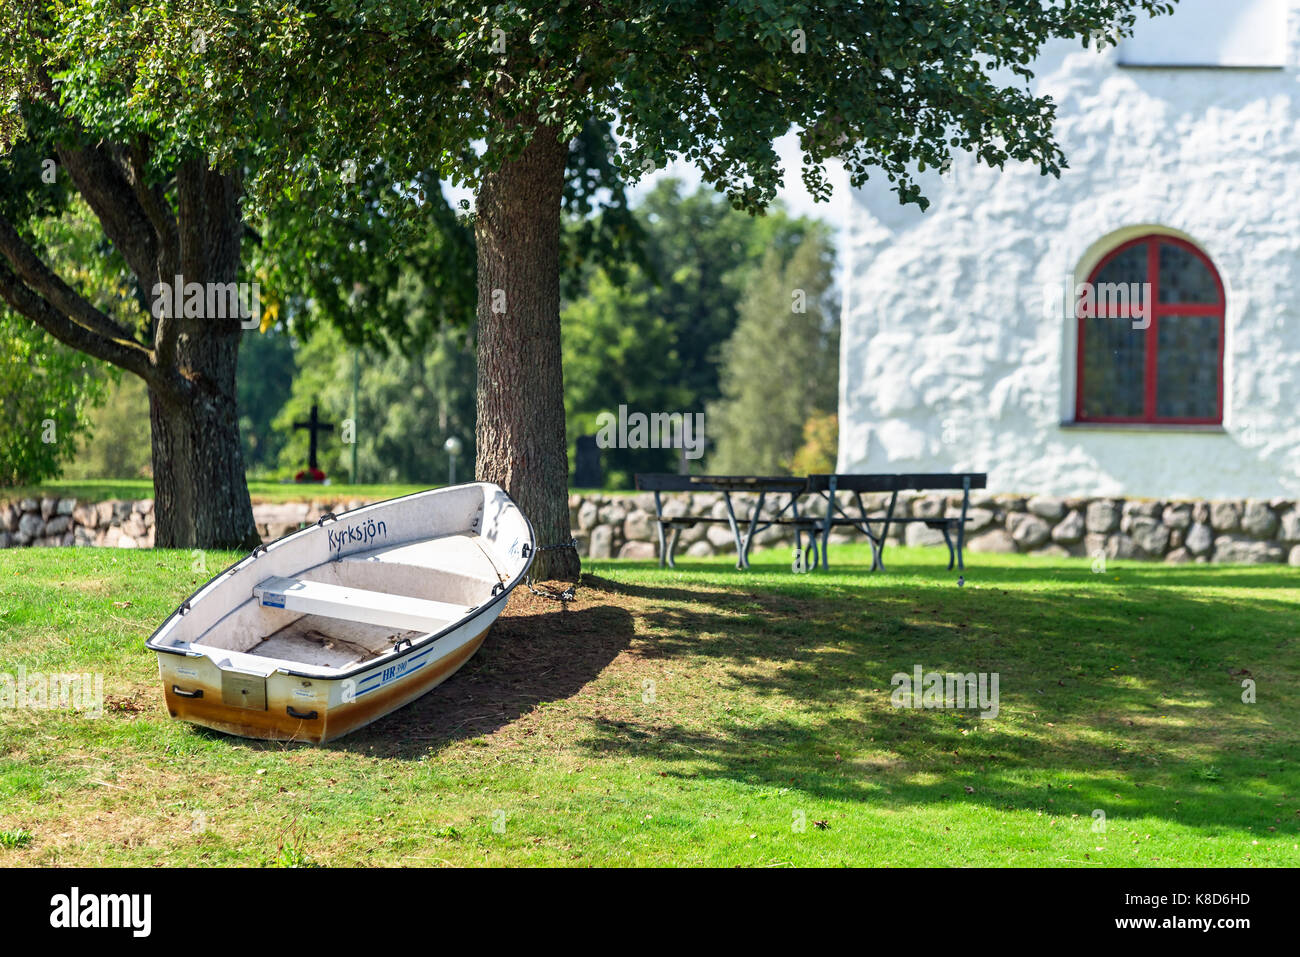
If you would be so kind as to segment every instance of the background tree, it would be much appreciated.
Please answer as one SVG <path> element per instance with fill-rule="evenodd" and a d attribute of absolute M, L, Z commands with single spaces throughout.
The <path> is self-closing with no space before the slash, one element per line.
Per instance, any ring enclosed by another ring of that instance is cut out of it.
<path fill-rule="evenodd" d="M 815 219 L 790 216 L 779 202 L 771 202 L 761 215 L 750 215 L 735 208 L 714 189 L 703 186 L 685 195 L 680 182 L 669 178 L 655 184 L 635 210 L 645 235 L 644 252 L 645 268 L 640 277 L 640 288 L 646 288 L 652 310 L 669 324 L 681 365 L 679 380 L 689 394 L 693 407 L 699 410 L 720 396 L 719 379 L 723 345 L 737 328 L 740 299 L 769 253 L 783 265 L 810 233 L 822 227 Z"/>
<path fill-rule="evenodd" d="M 135 406 L 133 421 L 115 401 L 123 386 L 123 376 L 113 367 L 63 345 L 22 316 L 0 304 L 0 420 L 9 424 L 6 443 L 0 450 L 0 484 L 32 484 L 67 472 L 69 465 L 85 456 L 85 444 L 101 428 L 144 431 L 143 456 L 148 457 L 148 406 Z M 129 270 L 107 243 L 90 209 L 76 196 L 66 197 L 61 215 L 48 215 L 58 202 L 36 209 L 27 226 L 57 272 L 77 282 L 99 309 L 135 308 Z M 110 454 L 119 451 L 105 442 L 101 450 Z"/>
<path fill-rule="evenodd" d="M 666 178 L 655 185 L 631 212 L 641 237 L 639 264 L 625 266 L 617 277 L 601 267 L 587 270 L 585 293 L 563 305 L 562 317 L 567 431 L 570 440 L 597 431 L 597 416 L 626 404 L 630 411 L 701 412 L 718 396 L 722 346 L 737 327 L 740 300 L 770 254 L 782 265 L 806 237 L 821 228 L 815 220 L 789 216 L 778 203 L 760 217 L 738 211 L 713 190 L 703 186 L 685 196 L 680 181 Z M 682 461 L 676 450 L 611 448 L 600 451 L 606 487 L 629 488 L 635 472 L 677 471 Z"/>
<path fill-rule="evenodd" d="M 100 373 L 99 377 L 106 391 L 103 404 L 90 412 L 85 440 L 72 460 L 59 473 L 60 477 L 70 480 L 122 479 L 151 479 L 149 404 L 147 387 L 139 377 L 117 374 L 108 377 Z"/>
<path fill-rule="evenodd" d="M 353 356 L 358 354 L 359 372 L 358 406 L 355 411 L 355 435 L 359 482 L 442 484 L 448 479 L 448 459 L 442 445 L 451 434 L 460 438 L 465 446 L 457 464 L 457 481 L 469 480 L 473 453 L 475 356 L 466 330 L 447 328 L 435 334 L 425 348 L 407 355 L 391 348 L 386 354 L 364 347 L 349 347 L 332 325 L 319 329 L 296 353 L 297 369 L 290 397 L 273 421 L 273 431 L 287 438 L 279 454 L 280 475 L 293 475 L 305 465 L 308 453 L 306 432 L 292 430 L 293 422 L 305 419 L 313 402 L 318 402 L 321 414 L 336 427 L 320 444 L 320 466 L 334 482 L 350 480 L 352 447 L 343 441 L 341 424 L 354 416 L 352 404 Z"/>
<path fill-rule="evenodd" d="M 653 291 L 643 272 L 634 271 L 627 285 L 619 286 L 602 270 L 591 274 L 586 294 L 566 307 L 563 315 L 564 337 L 565 400 L 569 434 L 575 437 L 597 433 L 600 413 L 617 413 L 619 405 L 627 405 L 630 411 L 656 411 L 677 412 L 700 411 L 689 389 L 682 383 L 682 361 L 673 326 L 655 307 Z M 606 487 L 628 488 L 636 471 L 677 471 L 677 453 L 672 450 L 607 448 L 599 452 Z"/>
<path fill-rule="evenodd" d="M 246 546 L 258 541 L 247 493 L 236 419 L 234 387 L 240 318 L 154 317 L 148 307 L 157 284 L 182 274 L 187 282 L 226 284 L 240 279 L 242 230 L 240 171 L 216 172 L 163 115 L 134 108 L 120 83 L 100 76 L 105 61 L 60 46 L 61 15 L 76 16 L 74 6 L 0 0 L 0 233 L 0 300 L 68 347 L 111 364 L 144 380 L 149 392 L 157 544 L 164 546 Z M 55 251 L 38 226 L 70 209 L 79 197 L 130 274 L 128 294 L 112 305 L 94 301 L 84 282 L 55 268 Z"/>
<path fill-rule="evenodd" d="M 719 474 L 790 474 L 796 454 L 805 441 L 804 429 L 811 416 L 835 412 L 838 395 L 839 310 L 833 294 L 834 249 L 824 228 L 808 235 L 785 264 L 776 250 L 768 253 L 739 303 L 740 322 L 722 349 L 721 400 L 711 405 L 706 423 L 717 444 L 708 469 Z"/>
<path fill-rule="evenodd" d="M 90 432 L 93 406 L 103 399 L 108 383 L 102 372 L 83 354 L 53 341 L 27 320 L 0 307 L 0 420 L 4 425 L 5 438 L 0 444 L 0 486 L 33 485 L 58 474 L 63 465 L 75 456 L 79 442 Z"/>
<path fill-rule="evenodd" d="M 245 331 L 237 376 L 237 404 L 242 445 L 246 467 L 251 475 L 275 471 L 282 450 L 289 438 L 289 434 L 272 426 L 273 422 L 291 395 L 296 368 L 297 344 L 281 323 L 264 329 Z"/>
<path fill-rule="evenodd" d="M 823 474 L 836 471 L 838 443 L 838 418 L 835 412 L 815 413 L 805 422 L 803 432 L 803 443 L 795 454 L 791 466 L 791 472 L 796 475 Z"/>
<path fill-rule="evenodd" d="M 479 476 L 506 486 L 533 521 L 543 546 L 570 538 L 559 322 L 561 207 L 569 144 L 590 120 L 616 121 L 615 133 L 626 146 L 622 167 L 630 176 L 684 155 L 740 207 L 757 211 L 772 201 L 783 176 L 772 142 L 795 125 L 800 129 L 804 181 L 815 197 L 828 196 L 825 160 L 840 157 L 854 186 L 875 174 L 889 177 L 902 201 L 924 203 L 913 173 L 947 165 L 954 149 L 970 150 L 989 166 L 1022 159 L 1056 175 L 1065 160 L 1051 136 L 1053 104 L 1028 89 L 1029 64 L 1042 43 L 1056 36 L 1112 43 L 1132 28 L 1137 10 L 1170 11 L 1164 0 L 1076 0 L 1067 4 L 950 3 L 945 0 L 822 0 L 818 2 L 739 0 L 709 4 L 524 2 L 492 6 L 449 0 L 432 7 L 424 0 L 252 0 L 231 8 L 181 0 L 147 0 L 124 17 L 109 5 L 87 4 L 78 21 L 77 50 L 136 50 L 150 69 L 134 82 L 133 102 L 149 111 L 181 113 L 203 132 L 205 145 L 221 168 L 231 168 L 255 130 L 268 158 L 253 192 L 272 195 L 378 156 L 428 168 L 476 190 Z M 563 549 L 539 555 L 538 574 L 576 578 L 577 553 Z M 197 27 L 211 40 L 199 51 L 186 42 Z"/>

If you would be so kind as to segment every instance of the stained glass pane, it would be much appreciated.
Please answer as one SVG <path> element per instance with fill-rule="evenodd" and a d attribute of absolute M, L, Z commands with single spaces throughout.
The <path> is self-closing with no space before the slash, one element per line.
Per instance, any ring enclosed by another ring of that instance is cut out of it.
<path fill-rule="evenodd" d="M 1084 320 L 1083 389 L 1081 415 L 1088 418 L 1139 418 L 1144 415 L 1146 334 L 1144 330 L 1134 328 L 1130 318 L 1096 318 Z"/>
<path fill-rule="evenodd" d="M 1136 308 L 1145 302 L 1146 285 L 1148 281 L 1147 258 L 1147 243 L 1139 243 L 1118 253 L 1095 273 L 1091 295 L 1096 308 L 1094 312 L 1082 311 L 1078 315 L 1111 315 L 1122 314 L 1116 307 Z"/>
<path fill-rule="evenodd" d="M 1218 388 L 1220 320 L 1219 316 L 1180 316 L 1166 315 L 1159 318 L 1158 337 L 1156 415 L 1161 418 L 1187 418 L 1212 419 L 1218 416 Z"/>
<path fill-rule="evenodd" d="M 1161 242 L 1159 250 L 1159 303 L 1192 303 L 1213 304 L 1219 302 L 1218 288 L 1212 273 L 1199 258 L 1181 246 Z"/>

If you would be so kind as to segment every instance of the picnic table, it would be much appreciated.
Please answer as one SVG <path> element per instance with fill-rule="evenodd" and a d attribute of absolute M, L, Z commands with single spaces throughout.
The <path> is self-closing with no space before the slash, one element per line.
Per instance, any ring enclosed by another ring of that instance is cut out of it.
<path fill-rule="evenodd" d="M 749 568 L 748 554 L 756 534 L 773 526 L 793 526 L 796 546 L 808 569 L 828 567 L 829 536 L 834 527 L 851 527 L 865 534 L 872 547 L 872 570 L 884 570 L 883 550 L 891 524 L 921 523 L 941 531 L 949 551 L 948 569 L 963 568 L 964 528 L 968 512 L 970 490 L 987 487 L 987 473 L 814 474 L 806 477 L 752 476 L 699 476 L 657 473 L 636 475 L 637 489 L 654 492 L 660 566 L 675 567 L 674 554 L 682 530 L 703 523 L 728 523 L 737 549 L 737 568 Z M 899 491 L 959 490 L 963 493 L 959 516 L 895 516 Z M 662 492 L 720 492 L 726 516 L 690 514 L 664 516 Z M 884 516 L 869 514 L 861 498 L 862 492 L 891 494 Z M 758 495 L 747 522 L 738 518 L 732 493 L 753 492 Z M 811 494 L 824 500 L 823 514 L 818 516 L 807 506 L 800 512 L 800 498 Z M 787 496 L 786 501 L 771 515 L 762 514 L 768 495 Z M 842 504 L 837 493 L 850 493 L 852 504 Z M 809 539 L 805 550 L 804 535 Z"/>
<path fill-rule="evenodd" d="M 825 498 L 826 507 L 819 526 L 822 567 L 828 567 L 827 548 L 832 527 L 849 526 L 864 532 L 872 546 L 872 570 L 884 570 L 883 555 L 885 540 L 891 524 L 923 523 L 928 527 L 941 530 L 949 553 L 948 570 L 955 566 L 964 570 L 963 553 L 965 524 L 969 507 L 970 490 L 986 488 L 987 473 L 814 474 L 807 477 L 808 491 Z M 898 517 L 894 515 L 899 491 L 958 490 L 963 492 L 960 516 Z M 891 494 L 884 517 L 870 518 L 861 498 L 863 492 Z M 838 502 L 837 492 L 850 492 L 857 512 L 852 514 Z M 879 529 L 873 533 L 872 522 L 877 523 Z"/>
<path fill-rule="evenodd" d="M 675 567 L 674 553 L 682 530 L 703 523 L 728 523 L 737 548 L 737 568 L 749 568 L 748 552 L 756 534 L 774 525 L 793 525 L 795 530 L 797 548 L 803 550 L 803 536 L 807 534 L 814 557 L 817 547 L 817 519 L 799 513 L 799 497 L 807 492 L 807 480 L 799 477 L 729 476 L 700 476 L 657 473 L 635 475 L 637 489 L 653 492 L 655 500 L 660 566 Z M 702 492 L 720 492 L 726 511 L 725 518 L 706 515 L 664 516 L 661 493 L 677 491 Z M 736 492 L 757 492 L 758 498 L 742 531 L 731 496 Z M 763 507 L 769 494 L 789 496 L 773 516 L 762 517 Z"/>

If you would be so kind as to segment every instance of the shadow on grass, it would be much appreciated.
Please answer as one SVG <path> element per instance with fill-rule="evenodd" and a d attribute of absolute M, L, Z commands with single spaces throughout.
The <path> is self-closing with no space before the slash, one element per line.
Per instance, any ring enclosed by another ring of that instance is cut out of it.
<path fill-rule="evenodd" d="M 610 604 L 574 610 L 559 605 L 550 613 L 502 616 L 494 626 L 479 651 L 450 679 L 416 701 L 326 747 L 378 756 L 417 758 L 454 741 L 492 733 L 543 703 L 570 697 L 596 678 L 634 638 L 634 620 L 628 611 Z"/>
<path fill-rule="evenodd" d="M 588 713 L 563 741 L 568 748 L 610 758 L 649 757 L 669 777 L 726 781 L 894 811 L 959 803 L 984 809 L 1037 811 L 1089 824 L 1095 808 L 1115 822 L 1147 816 L 1183 824 L 1208 837 L 1218 832 L 1296 840 L 1300 778 L 1293 759 L 1300 746 L 1300 676 L 1295 603 L 1265 589 L 1224 599 L 1190 589 L 1259 580 L 1276 589 L 1300 580 L 1293 574 L 1217 568 L 1119 567 L 1120 583 L 1109 589 L 1083 567 L 981 568 L 961 590 L 933 567 L 896 565 L 888 578 L 826 582 L 771 566 L 723 576 L 726 567 L 707 565 L 708 579 L 647 581 L 642 570 L 627 562 L 611 577 L 584 576 L 584 606 L 502 617 L 466 668 L 430 694 L 328 747 L 371 755 L 416 759 L 455 741 L 491 733 L 545 702 L 571 697 L 596 678 L 626 649 L 643 662 L 668 664 L 690 699 L 614 718 Z M 926 671 L 999 674 L 1001 716 L 987 723 L 970 711 L 891 708 L 891 676 L 919 665 Z M 1241 703 L 1243 675 L 1259 683 L 1259 703 Z M 1061 577 L 1075 574 L 1090 587 L 1072 593 Z M 842 564 L 835 570 L 869 575 L 867 567 Z M 1050 584 L 1046 590 L 995 585 Z"/>
<path fill-rule="evenodd" d="M 1266 593 L 1227 601 L 1161 588 L 1172 580 L 1213 586 L 1214 569 L 1164 569 L 1149 578 L 1154 588 L 1097 588 L 1069 597 L 1056 592 L 955 587 L 931 578 L 889 587 L 838 587 L 800 594 L 802 584 L 774 590 L 767 574 L 742 582 L 646 585 L 589 576 L 589 587 L 648 601 L 637 654 L 672 664 L 675 673 L 708 662 L 721 667 L 726 680 L 695 688 L 700 697 L 688 707 L 623 721 L 593 718 L 580 746 L 595 754 L 653 757 L 682 779 L 716 778 L 887 808 L 950 802 L 1078 816 L 1086 827 L 1095 808 L 1113 820 L 1152 815 L 1205 831 L 1251 830 L 1260 837 L 1296 838 L 1300 777 L 1292 758 L 1300 746 L 1296 607 Z M 968 711 L 892 708 L 891 676 L 924 671 L 999 673 L 1001 716 L 990 724 Z M 1060 584 L 1052 569 L 993 569 L 1005 583 L 1035 580 Z M 1259 703 L 1241 702 L 1243 674 L 1259 684 Z M 1141 572 L 1125 565 L 1119 573 L 1131 585 Z M 1274 587 L 1295 577 L 1260 575 Z M 1229 575 L 1235 587 L 1254 575 Z"/>
<path fill-rule="evenodd" d="M 321 747 L 372 756 L 418 759 L 454 741 L 490 734 L 544 703 L 570 697 L 596 678 L 634 638 L 635 624 L 630 612 L 614 605 L 601 605 L 575 610 L 559 604 L 542 614 L 505 614 L 497 620 L 480 648 L 457 673 L 425 695 L 369 725 Z M 240 739 L 241 744 L 251 749 L 276 751 L 318 747 L 307 743 Z M 194 725 L 193 733 L 225 742 L 232 739 L 220 732 Z"/>

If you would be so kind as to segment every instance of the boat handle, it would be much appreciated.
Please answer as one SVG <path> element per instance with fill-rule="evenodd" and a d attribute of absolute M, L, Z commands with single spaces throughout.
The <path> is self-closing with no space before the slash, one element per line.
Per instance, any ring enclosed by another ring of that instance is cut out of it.
<path fill-rule="evenodd" d="M 303 720 L 315 720 L 318 716 L 318 712 L 314 710 L 309 712 L 298 712 L 291 704 L 285 708 L 288 715 L 293 718 Z"/>
<path fill-rule="evenodd" d="M 192 699 L 202 698 L 204 695 L 203 689 L 197 689 L 193 691 L 187 691 L 174 684 L 172 688 L 173 693 L 180 697 Z"/>

